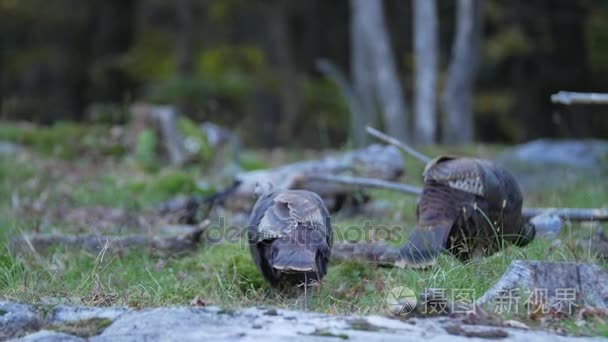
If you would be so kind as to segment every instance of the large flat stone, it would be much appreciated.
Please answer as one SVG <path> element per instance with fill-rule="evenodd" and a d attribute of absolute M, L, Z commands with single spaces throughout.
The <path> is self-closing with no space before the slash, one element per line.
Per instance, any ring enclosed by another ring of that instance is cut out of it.
<path fill-rule="evenodd" d="M 338 341 L 342 339 L 353 341 L 381 340 L 386 341 L 417 341 L 421 340 L 445 342 L 474 341 L 485 341 L 489 338 L 513 341 L 576 341 L 582 338 L 561 336 L 542 331 L 519 329 L 515 327 L 500 327 L 480 325 L 467 325 L 456 319 L 447 317 L 397 319 L 381 316 L 349 316 L 264 308 L 247 308 L 231 311 L 213 307 L 198 308 L 194 307 L 167 307 L 136 310 L 121 308 L 76 308 L 62 307 L 51 313 L 48 319 L 54 322 L 49 327 L 60 322 L 106 318 L 113 322 L 98 335 L 90 337 L 88 341 L 104 342 L 109 341 L 231 341 Z M 19 341 L 84 341 L 85 339 L 69 334 L 41 329 L 23 337 Z M 21 311 L 29 312 L 28 306 L 20 306 Z M 600 338 L 584 338 L 584 340 L 603 340 Z"/>

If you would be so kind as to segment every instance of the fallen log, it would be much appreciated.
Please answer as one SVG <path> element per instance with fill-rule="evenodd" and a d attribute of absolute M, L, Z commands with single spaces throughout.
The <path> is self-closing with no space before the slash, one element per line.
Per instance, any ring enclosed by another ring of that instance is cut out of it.
<path fill-rule="evenodd" d="M 89 234 L 85 235 L 50 234 L 39 234 L 23 235 L 10 239 L 9 248 L 12 253 L 23 254 L 33 253 L 43 255 L 47 255 L 58 248 L 62 248 L 71 251 L 83 251 L 94 254 L 104 253 L 109 255 L 147 252 L 152 256 L 164 258 L 184 255 L 192 252 L 202 245 L 220 245 L 226 243 L 240 243 L 246 246 L 247 240 L 242 237 L 242 230 L 231 233 L 233 240 L 228 237 L 213 239 L 207 239 L 202 229 L 185 226 L 180 228 L 185 230 L 184 234 L 169 236 L 151 236 L 141 235 L 119 236 L 105 236 Z M 400 259 L 399 248 L 385 243 L 354 242 L 334 243 L 332 250 L 332 261 L 358 261 L 375 263 L 382 266 L 392 266 Z"/>
<path fill-rule="evenodd" d="M 332 261 L 350 261 L 354 260 L 359 261 L 367 261 L 375 263 L 382 266 L 394 266 L 397 261 L 401 259 L 400 255 L 399 248 L 385 243 L 355 242 L 345 242 L 343 243 L 335 243 L 332 248 Z"/>
<path fill-rule="evenodd" d="M 183 226 L 174 226 L 163 230 L 174 234 L 165 236 L 151 235 L 107 236 L 90 234 L 84 235 L 44 234 L 26 234 L 12 238 L 9 242 L 9 249 L 14 253 L 35 253 L 45 255 L 57 248 L 63 248 L 74 251 L 84 251 L 95 254 L 104 253 L 113 254 L 128 253 L 129 251 L 146 252 L 153 256 L 164 257 L 181 255 L 196 250 L 201 240 L 205 227 Z"/>
<path fill-rule="evenodd" d="M 522 216 L 528 220 L 541 215 L 548 215 L 557 216 L 563 220 L 578 221 L 578 222 L 589 221 L 608 221 L 608 209 L 598 208 L 531 208 L 522 208 Z M 332 182 L 359 187 L 369 187 L 381 189 L 397 191 L 409 195 L 420 195 L 422 192 L 422 188 L 402 183 L 379 180 L 360 177 L 332 176 L 310 175 L 307 178 L 330 183 Z"/>
<path fill-rule="evenodd" d="M 330 155 L 322 159 L 297 162 L 271 169 L 252 171 L 238 174 L 235 179 L 238 184 L 225 201 L 224 205 L 228 208 L 233 210 L 250 211 L 255 199 L 254 195 L 257 184 L 271 183 L 275 189 L 306 189 L 317 193 L 325 200 L 329 208 L 340 197 L 352 195 L 353 191 L 351 187 L 336 183 L 329 183 L 324 181 L 309 179 L 309 175 L 340 175 L 346 174 L 384 180 L 394 180 L 400 177 L 404 171 L 404 163 L 401 155 L 395 147 L 391 146 L 372 145 L 365 148 L 337 154 Z"/>

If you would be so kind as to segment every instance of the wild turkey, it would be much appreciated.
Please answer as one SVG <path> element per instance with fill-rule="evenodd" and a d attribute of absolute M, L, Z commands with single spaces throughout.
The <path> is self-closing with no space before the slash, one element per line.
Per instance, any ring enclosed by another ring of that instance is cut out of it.
<path fill-rule="evenodd" d="M 328 211 L 322 199 L 315 193 L 304 190 L 283 190 L 281 191 L 267 191 L 260 196 L 253 207 L 248 227 L 248 234 L 251 253 L 254 261 L 264 277 L 272 287 L 281 291 L 301 285 L 307 286 L 321 280 L 326 274 L 332 246 L 332 231 Z"/>
<path fill-rule="evenodd" d="M 522 204 L 522 196 L 520 188 L 513 176 L 505 169 L 487 160 L 446 156 L 440 156 L 427 163 L 423 175 L 425 184 L 416 209 L 417 225 L 411 234 L 408 243 L 400 250 L 403 259 L 399 266 L 419 268 L 432 265 L 439 254 L 445 249 L 464 262 L 474 256 L 493 254 L 502 248 L 506 241 L 521 247 L 526 245 L 534 239 L 535 229 L 533 225 L 525 221 L 521 216 Z"/>

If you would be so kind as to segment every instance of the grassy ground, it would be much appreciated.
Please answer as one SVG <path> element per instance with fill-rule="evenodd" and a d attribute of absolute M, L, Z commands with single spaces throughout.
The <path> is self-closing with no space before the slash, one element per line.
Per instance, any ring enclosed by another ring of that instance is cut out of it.
<path fill-rule="evenodd" d="M 387 291 L 396 286 L 406 286 L 418 291 L 428 287 L 445 288 L 448 293 L 455 289 L 471 289 L 478 297 L 499 278 L 513 259 L 592 262 L 607 266 L 589 251 L 578 247 L 576 240 L 592 236 L 593 225 L 566 224 L 558 244 L 538 239 L 524 249 L 510 247 L 491 257 L 463 264 L 448 256 L 441 256 L 438 266 L 426 271 L 378 268 L 370 264 L 354 262 L 334 263 L 321 287 L 297 298 L 282 298 L 269 290 L 252 262 L 246 245 L 238 243 L 204 247 L 194 254 L 178 258 L 160 259 L 137 253 L 122 255 L 92 255 L 85 252 L 71 252 L 58 249 L 48 257 L 33 254 L 15 255 L 8 250 L 8 238 L 24 232 L 83 232 L 77 228 L 56 220 L 49 223 L 44 213 L 55 208 L 72 208 L 99 205 L 134 211 L 142 210 L 178 194 L 204 193 L 211 190 L 200 189 L 194 181 L 204 179 L 206 175 L 197 166 L 181 169 L 151 169 L 143 167 L 126 154 L 120 154 L 108 157 L 82 158 L 77 154 L 67 157 L 51 153 L 47 147 L 33 143 L 27 152 L 0 157 L 0 295 L 6 299 L 49 305 L 64 303 L 95 305 L 127 305 L 135 307 L 162 305 L 186 305 L 197 296 L 207 305 L 218 305 L 228 308 L 255 305 L 269 305 L 295 309 L 306 309 L 332 313 L 387 313 L 385 302 Z M 343 240 L 346 227 L 370 222 L 372 231 L 380 225 L 390 226 L 395 243 L 404 240 L 414 223 L 415 198 L 387 191 L 372 191 L 375 200 L 386 208 L 386 215 L 381 217 L 347 216 L 337 215 L 333 218 L 337 240 Z M 590 206 L 599 207 L 608 205 L 608 183 L 590 179 L 570 184 L 560 184 L 537 193 L 527 194 L 526 205 L 543 206 Z M 440 147 L 426 150 L 431 154 L 448 151 L 483 156 L 493 156 L 501 147 L 475 146 L 452 150 Z M 408 159 L 406 182 L 419 183 L 422 166 Z M 253 165 L 265 165 L 262 154 L 250 151 L 246 154 Z M 294 160 L 293 155 L 286 155 L 283 160 Z"/>

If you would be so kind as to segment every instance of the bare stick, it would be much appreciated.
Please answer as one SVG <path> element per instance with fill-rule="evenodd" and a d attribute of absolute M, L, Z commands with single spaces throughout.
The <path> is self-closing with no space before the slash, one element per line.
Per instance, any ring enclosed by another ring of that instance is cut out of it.
<path fill-rule="evenodd" d="M 419 195 L 422 193 L 422 189 L 411 185 L 394 182 L 386 181 L 378 179 L 346 176 L 328 175 L 313 175 L 309 176 L 305 179 L 317 181 L 329 182 L 362 187 L 370 187 L 397 191 L 413 195 Z"/>
<path fill-rule="evenodd" d="M 556 103 L 567 105 L 576 104 L 608 104 L 608 93 L 593 93 L 573 92 L 562 91 L 551 95 L 551 102 Z"/>
<path fill-rule="evenodd" d="M 550 214 L 559 216 L 561 219 L 573 221 L 608 221 L 608 209 L 592 208 L 523 208 L 522 215 L 526 218 L 531 218 L 543 214 Z"/>
<path fill-rule="evenodd" d="M 426 164 L 432 159 L 419 152 L 413 148 L 409 146 L 395 138 L 388 135 L 372 127 L 368 126 L 367 125 L 366 129 L 369 134 L 387 143 L 395 146 L 399 148 L 416 159 Z"/>
<path fill-rule="evenodd" d="M 362 187 L 370 187 L 396 191 L 410 195 L 419 196 L 422 192 L 422 188 L 406 184 L 369 178 L 344 176 L 326 175 L 313 175 L 305 177 L 310 180 L 338 183 L 346 185 Z M 608 221 L 608 209 L 596 208 L 552 208 L 523 208 L 522 212 L 522 216 L 527 219 L 543 214 L 550 214 L 559 216 L 562 220 L 579 221 Z"/>

